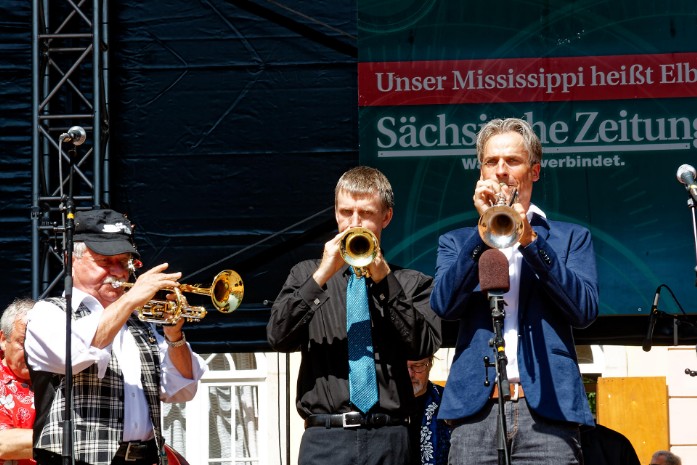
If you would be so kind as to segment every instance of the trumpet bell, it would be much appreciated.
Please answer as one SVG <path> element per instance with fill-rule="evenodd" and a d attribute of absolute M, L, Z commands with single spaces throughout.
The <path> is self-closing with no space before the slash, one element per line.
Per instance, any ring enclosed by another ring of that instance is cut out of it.
<path fill-rule="evenodd" d="M 479 234 L 483 241 L 491 247 L 500 249 L 509 247 L 517 243 L 522 235 L 524 227 L 519 215 L 512 207 L 504 205 L 495 205 L 486 210 L 479 220 L 478 229 Z"/>
<path fill-rule="evenodd" d="M 217 311 L 224 313 L 231 313 L 240 306 L 243 299 L 244 291 L 244 287 L 242 279 L 238 273 L 232 270 L 223 270 L 215 276 L 210 288 L 204 288 L 194 285 L 181 284 L 179 288 L 182 292 L 187 292 L 210 296 L 211 300 Z"/>
<path fill-rule="evenodd" d="M 340 253 L 343 259 L 346 263 L 354 268 L 356 276 L 361 277 L 361 276 L 370 277 L 366 267 L 376 259 L 379 248 L 378 240 L 374 233 L 367 228 L 359 227 L 347 229 L 340 240 Z"/>
<path fill-rule="evenodd" d="M 239 274 L 232 270 L 224 270 L 215 277 L 212 286 L 211 298 L 216 309 L 222 313 L 230 313 L 237 309 L 241 304 L 244 293 L 244 287 L 242 279 Z"/>

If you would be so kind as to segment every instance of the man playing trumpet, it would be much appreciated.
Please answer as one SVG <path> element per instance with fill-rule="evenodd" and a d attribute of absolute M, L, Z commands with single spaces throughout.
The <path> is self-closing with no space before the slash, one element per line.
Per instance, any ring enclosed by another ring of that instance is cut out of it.
<path fill-rule="evenodd" d="M 348 265 L 341 251 L 346 248 L 352 256 L 348 235 L 360 228 L 368 229 L 378 243 L 393 214 L 393 193 L 390 183 L 380 171 L 367 167 L 357 167 L 343 174 L 335 188 L 335 214 L 339 233 L 326 243 L 321 260 L 306 260 L 294 266 L 272 308 L 267 330 L 268 340 L 275 350 L 287 352 L 302 350 L 302 361 L 299 374 L 296 407 L 306 426 L 301 443 L 298 464 L 303 465 L 338 465 L 361 464 L 405 465 L 409 463 L 409 434 L 407 426 L 414 399 L 406 361 L 428 356 L 439 348 L 441 343 L 440 322 L 428 305 L 433 279 L 419 272 L 389 264 L 378 247 L 370 264 L 359 266 Z"/>
<path fill-rule="evenodd" d="M 498 397 L 511 398 L 506 405 L 507 443 L 512 465 L 566 465 L 582 463 L 579 424 L 594 425 L 578 367 L 572 328 L 589 326 L 598 315 L 598 288 L 593 245 L 589 229 L 573 224 L 548 220 L 540 208 L 531 203 L 533 185 L 540 177 L 542 145 L 528 122 L 515 118 L 491 120 L 482 127 L 477 138 L 477 152 L 481 166 L 481 176 L 474 190 L 473 205 L 481 217 L 497 205 L 500 192 L 507 198 L 515 187 L 519 196 L 510 209 L 510 219 L 522 224 L 514 241 L 498 253 L 502 255 L 504 279 L 509 277 L 510 289 L 504 289 L 505 315 L 503 330 L 510 392 L 499 394 L 495 381 L 485 384 L 485 379 L 494 380 L 497 370 L 483 362 L 484 357 L 492 358 L 492 312 L 487 294 L 480 291 L 479 273 L 480 257 L 488 247 L 477 228 L 465 227 L 440 236 L 435 283 L 431 301 L 433 308 L 442 318 L 460 322 L 454 361 L 445 387 L 439 417 L 452 425 L 449 465 L 500 465 L 497 439 Z"/>
<path fill-rule="evenodd" d="M 205 369 L 205 362 L 190 349 L 182 331 L 183 318 L 171 326 L 163 326 L 164 338 L 154 330 L 154 326 L 139 320 L 134 310 L 152 299 L 156 292 L 177 287 L 181 273 L 166 273 L 167 263 L 161 264 L 140 275 L 128 292 L 112 283 L 128 280 L 133 261 L 139 254 L 132 242 L 132 225 L 125 216 L 112 210 L 102 209 L 76 213 L 72 271 L 72 324 L 71 341 L 73 382 L 74 456 L 76 465 L 102 465 L 115 464 L 156 465 L 165 454 L 161 431 L 160 402 L 184 402 L 192 399 Z M 29 317 L 25 347 L 35 394 L 36 418 L 34 429 L 34 456 L 39 465 L 61 465 L 62 459 L 66 359 L 65 354 L 66 298 L 50 299 L 37 302 Z"/>

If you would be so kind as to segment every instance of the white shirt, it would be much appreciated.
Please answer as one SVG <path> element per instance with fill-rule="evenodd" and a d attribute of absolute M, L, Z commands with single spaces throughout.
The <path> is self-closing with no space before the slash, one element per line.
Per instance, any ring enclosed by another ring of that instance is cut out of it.
<path fill-rule="evenodd" d="M 517 359 L 519 322 L 518 316 L 519 308 L 520 282 L 520 275 L 523 257 L 519 249 L 520 244 L 517 243 L 510 247 L 499 250 L 508 258 L 509 264 L 509 271 L 510 287 L 508 292 L 504 294 L 505 310 L 504 326 L 503 328 L 505 348 L 505 352 L 508 361 L 506 370 L 508 378 L 510 382 L 520 382 L 520 377 Z M 534 212 L 541 216 L 546 218 L 546 215 L 537 207 L 532 203 L 526 214 L 528 221 L 531 221 Z"/>
<path fill-rule="evenodd" d="M 149 416 L 149 409 L 141 382 L 141 365 L 132 361 L 140 361 L 140 355 L 136 343 L 126 325 L 122 327 L 111 344 L 102 349 L 91 346 L 103 311 L 102 305 L 93 297 L 74 287 L 72 302 L 73 310 L 77 309 L 82 302 L 89 310 L 90 314 L 71 322 L 72 340 L 71 345 L 73 374 L 81 372 L 93 364 L 97 364 L 99 379 L 104 377 L 112 352 L 117 359 L 124 378 L 124 441 L 148 440 L 154 436 L 152 423 Z M 27 331 L 25 349 L 29 365 L 32 369 L 65 375 L 65 346 L 66 313 L 54 305 L 46 301 L 39 301 L 28 315 Z M 158 343 L 161 363 L 160 398 L 161 402 L 185 402 L 191 400 L 196 393 L 199 381 L 207 369 L 204 360 L 192 351 L 193 380 L 183 377 L 175 368 L 168 355 L 168 346 L 163 336 L 153 330 Z"/>

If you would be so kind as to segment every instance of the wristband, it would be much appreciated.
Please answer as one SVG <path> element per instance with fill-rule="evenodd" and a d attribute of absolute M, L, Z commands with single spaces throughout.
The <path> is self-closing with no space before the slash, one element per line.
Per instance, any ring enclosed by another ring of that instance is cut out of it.
<path fill-rule="evenodd" d="M 177 341 L 170 341 L 165 334 L 165 339 L 169 347 L 175 348 L 183 346 L 186 344 L 186 341 L 184 332 L 183 331 L 181 337 L 182 338 Z"/>

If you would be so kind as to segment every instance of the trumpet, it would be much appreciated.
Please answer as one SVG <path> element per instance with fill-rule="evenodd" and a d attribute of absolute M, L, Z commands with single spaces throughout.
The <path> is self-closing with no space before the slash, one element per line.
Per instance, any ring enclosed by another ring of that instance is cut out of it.
<path fill-rule="evenodd" d="M 493 248 L 507 248 L 517 243 L 522 235 L 524 226 L 519 214 L 511 206 L 517 201 L 518 193 L 516 188 L 512 192 L 510 201 L 509 203 L 506 196 L 501 190 L 497 195 L 496 203 L 486 210 L 479 220 L 478 227 L 479 235 L 486 244 Z M 502 187 L 506 185 L 502 183 Z"/>
<path fill-rule="evenodd" d="M 340 253 L 344 261 L 353 267 L 356 277 L 371 277 L 367 266 L 374 261 L 379 250 L 379 245 L 378 240 L 374 233 L 367 228 L 359 227 L 346 229 L 340 240 Z"/>
<path fill-rule="evenodd" d="M 223 270 L 215 276 L 210 288 L 204 288 L 198 285 L 181 284 L 177 287 L 166 289 L 175 295 L 174 300 L 164 299 L 152 299 L 141 307 L 135 308 L 141 321 L 170 325 L 174 324 L 182 318 L 189 322 L 197 322 L 206 316 L 207 312 L 203 306 L 193 306 L 189 305 L 183 293 L 187 292 L 197 294 L 210 296 L 211 300 L 217 311 L 227 314 L 232 312 L 238 308 L 242 302 L 244 291 L 243 282 L 239 274 L 232 270 Z M 132 288 L 133 283 L 114 280 L 106 280 L 115 288 Z"/>

